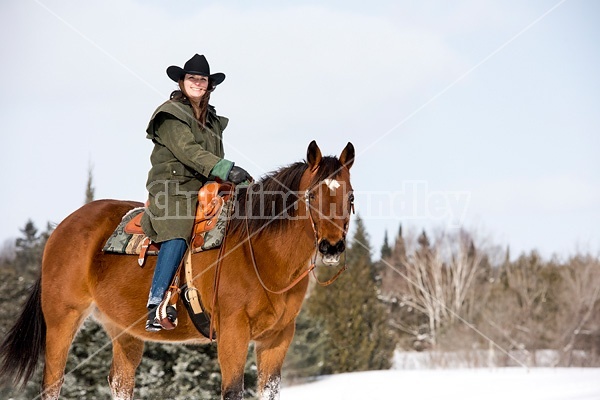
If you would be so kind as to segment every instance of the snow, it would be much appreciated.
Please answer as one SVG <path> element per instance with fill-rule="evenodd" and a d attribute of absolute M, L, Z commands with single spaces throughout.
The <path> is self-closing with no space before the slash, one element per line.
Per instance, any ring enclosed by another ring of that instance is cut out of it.
<path fill-rule="evenodd" d="M 347 400 L 413 399 L 424 400 L 479 400 L 483 399 L 488 400 L 600 400 L 600 368 L 510 368 L 482 369 L 392 370 L 349 373 L 323 377 L 314 382 L 295 386 L 282 387 L 281 400 L 304 400 L 308 399 Z"/>

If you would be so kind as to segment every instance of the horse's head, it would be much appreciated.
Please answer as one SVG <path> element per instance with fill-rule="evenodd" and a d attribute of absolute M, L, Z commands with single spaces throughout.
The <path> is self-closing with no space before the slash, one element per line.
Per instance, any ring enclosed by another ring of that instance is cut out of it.
<path fill-rule="evenodd" d="M 314 231 L 318 250 L 325 265 L 337 265 L 346 246 L 346 238 L 350 217 L 353 207 L 354 196 L 351 184 L 349 171 L 354 161 L 355 152 L 353 144 L 349 142 L 343 150 L 339 158 L 331 157 L 323 157 L 319 148 L 315 141 L 311 141 L 307 151 L 308 172 L 310 176 L 310 183 L 304 194 L 304 200 L 307 207 L 307 212 Z"/>

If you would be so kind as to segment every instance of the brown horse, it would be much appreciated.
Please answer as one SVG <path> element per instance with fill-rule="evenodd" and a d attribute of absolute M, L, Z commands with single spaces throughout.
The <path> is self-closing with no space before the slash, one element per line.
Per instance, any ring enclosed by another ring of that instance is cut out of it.
<path fill-rule="evenodd" d="M 353 198 L 349 172 L 354 160 L 354 147 L 349 142 L 339 157 L 324 157 L 314 140 L 308 147 L 306 162 L 298 162 L 268 175 L 248 189 L 239 189 L 235 206 L 237 211 L 231 220 L 228 234 L 219 260 L 219 251 L 200 252 L 192 256 L 194 282 L 214 323 L 222 378 L 222 399 L 243 399 L 243 374 L 249 343 L 254 341 L 258 367 L 258 390 L 261 399 L 278 399 L 281 367 L 295 330 L 295 320 L 300 310 L 308 285 L 308 277 L 304 274 L 318 254 L 325 264 L 335 265 L 343 252 Z M 58 399 L 63 379 L 68 350 L 79 327 L 92 312 L 112 339 L 113 359 L 108 379 L 113 398 L 133 399 L 135 372 L 141 360 L 145 341 L 204 343 L 208 342 L 196 329 L 185 312 L 180 312 L 178 325 L 174 330 L 150 333 L 145 331 L 146 303 L 156 257 L 149 257 L 143 270 L 137 266 L 137 256 L 103 253 L 102 247 L 125 213 L 141 203 L 113 200 L 98 200 L 83 206 L 58 225 L 46 244 L 40 278 L 34 287 L 20 317 L 1 345 L 0 352 L 3 359 L 0 374 L 23 384 L 31 377 L 40 354 L 45 358 L 41 399 Z M 217 263 L 220 271 L 220 285 L 213 305 L 215 273 Z M 295 281 L 299 282 L 284 293 L 275 293 Z"/>

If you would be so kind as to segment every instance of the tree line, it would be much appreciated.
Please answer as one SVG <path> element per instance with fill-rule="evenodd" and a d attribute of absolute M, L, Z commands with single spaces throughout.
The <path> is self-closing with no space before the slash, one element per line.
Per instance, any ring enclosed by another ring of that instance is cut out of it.
<path fill-rule="evenodd" d="M 381 300 L 388 305 L 390 319 L 400 348 L 418 350 L 469 351 L 474 355 L 485 350 L 485 357 L 472 357 L 475 365 L 518 365 L 537 366 L 540 362 L 552 366 L 600 366 L 600 258 L 587 254 L 576 254 L 563 261 L 556 257 L 546 261 L 535 251 L 521 254 L 512 261 L 509 249 L 502 249 L 491 244 L 476 244 L 476 238 L 463 230 L 451 234 L 440 231 L 432 241 L 424 231 L 419 234 L 405 237 L 400 229 L 393 246 L 384 243 L 381 259 L 378 263 L 382 274 Z"/>

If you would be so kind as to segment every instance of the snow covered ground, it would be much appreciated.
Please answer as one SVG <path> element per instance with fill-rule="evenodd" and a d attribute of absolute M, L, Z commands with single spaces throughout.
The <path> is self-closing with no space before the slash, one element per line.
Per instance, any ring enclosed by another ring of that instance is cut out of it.
<path fill-rule="evenodd" d="M 351 373 L 323 377 L 314 382 L 296 386 L 284 387 L 281 394 L 281 400 L 314 400 L 318 399 L 337 400 L 381 400 L 399 399 L 440 400 L 600 400 L 600 368 L 530 368 L 510 368 L 478 369 L 394 370 Z"/>

